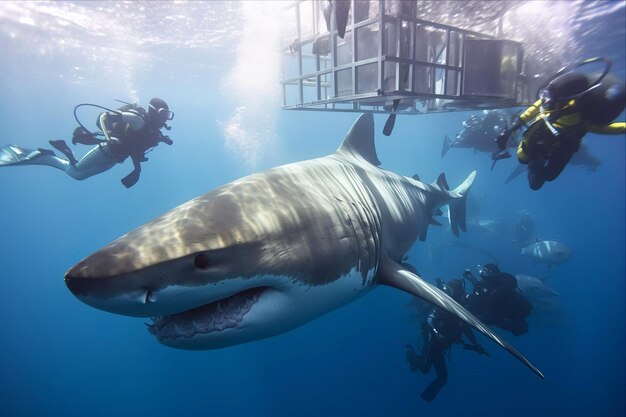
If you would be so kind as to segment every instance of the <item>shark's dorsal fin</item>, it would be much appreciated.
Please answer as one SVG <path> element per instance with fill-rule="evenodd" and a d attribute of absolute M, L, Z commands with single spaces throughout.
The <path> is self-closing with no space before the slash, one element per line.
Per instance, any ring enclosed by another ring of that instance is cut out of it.
<path fill-rule="evenodd" d="M 338 153 L 364 159 L 377 167 L 381 164 L 377 157 L 374 140 L 374 121 L 372 113 L 363 113 L 356 121 L 348 133 L 342 144 L 337 151 Z"/>
<path fill-rule="evenodd" d="M 449 190 L 449 186 L 448 185 L 447 180 L 444 173 L 441 173 L 437 179 L 436 184 L 443 190 Z"/>

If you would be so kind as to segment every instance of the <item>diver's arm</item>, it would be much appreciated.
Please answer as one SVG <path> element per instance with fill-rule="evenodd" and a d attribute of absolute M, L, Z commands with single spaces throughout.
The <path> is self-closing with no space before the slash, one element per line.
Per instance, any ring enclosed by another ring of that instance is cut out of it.
<path fill-rule="evenodd" d="M 542 103 L 542 99 L 538 99 L 519 116 L 512 126 L 507 129 L 505 129 L 496 137 L 495 141 L 502 152 L 506 149 L 507 143 L 511 134 L 517 130 L 529 121 L 536 117 L 540 109 Z"/>
<path fill-rule="evenodd" d="M 99 121 L 100 127 L 105 137 L 106 142 L 111 140 L 109 134 L 109 133 L 106 127 L 107 113 L 102 113 L 99 118 Z"/>
<path fill-rule="evenodd" d="M 158 142 L 162 142 L 168 145 L 172 145 L 174 143 L 168 135 L 164 135 L 163 133 L 159 131 L 159 135 Z"/>
<path fill-rule="evenodd" d="M 606 125 L 596 125 L 594 124 L 590 125 L 589 130 L 590 132 L 602 134 L 611 134 L 615 135 L 622 134 L 626 133 L 626 122 L 616 122 Z"/>
<path fill-rule="evenodd" d="M 469 341 L 469 344 L 463 342 L 463 348 L 467 350 L 472 350 L 480 354 L 489 355 L 488 351 L 478 342 L 475 335 L 472 330 L 468 325 L 464 323 L 464 329 L 463 333 Z"/>
<path fill-rule="evenodd" d="M 477 280 L 469 269 L 465 269 L 463 273 L 463 278 L 466 279 L 471 282 L 474 287 L 475 290 L 478 291 L 482 289 L 483 287 L 481 282 Z"/>
<path fill-rule="evenodd" d="M 141 162 L 146 159 L 140 160 L 137 156 L 131 154 L 132 163 L 133 162 L 134 170 L 121 180 L 122 184 L 127 188 L 132 187 L 139 179 L 141 171 Z"/>
<path fill-rule="evenodd" d="M 518 129 L 523 125 L 534 119 L 537 115 L 540 109 L 542 103 L 542 99 L 539 99 L 535 102 L 521 114 L 514 124 L 508 129 L 512 132 Z"/>

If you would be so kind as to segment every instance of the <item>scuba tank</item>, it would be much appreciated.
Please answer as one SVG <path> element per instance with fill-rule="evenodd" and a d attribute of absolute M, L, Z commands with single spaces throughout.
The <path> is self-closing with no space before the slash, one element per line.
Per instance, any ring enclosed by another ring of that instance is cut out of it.
<path fill-rule="evenodd" d="M 129 103 L 118 99 L 114 99 L 114 100 L 124 104 L 123 106 L 115 110 L 99 105 L 91 103 L 82 103 L 75 106 L 73 111 L 75 119 L 79 125 L 84 131 L 87 134 L 94 136 L 103 134 L 99 132 L 96 133 L 92 132 L 83 125 L 77 114 L 77 110 L 82 107 L 93 107 L 98 108 L 104 110 L 109 113 L 121 115 L 123 111 L 124 112 L 133 112 L 137 114 L 145 120 L 148 113 L 136 103 Z M 102 130 L 102 126 L 100 124 L 100 114 L 96 120 L 96 125 L 98 129 Z"/>
<path fill-rule="evenodd" d="M 593 124 L 598 124 L 603 125 L 611 123 L 624 109 L 626 104 L 625 84 L 614 76 L 609 74 L 604 77 L 597 87 L 586 92 L 580 97 L 578 105 L 580 109 L 584 119 L 589 121 Z M 597 78 L 596 74 L 588 75 L 588 79 L 592 80 Z"/>

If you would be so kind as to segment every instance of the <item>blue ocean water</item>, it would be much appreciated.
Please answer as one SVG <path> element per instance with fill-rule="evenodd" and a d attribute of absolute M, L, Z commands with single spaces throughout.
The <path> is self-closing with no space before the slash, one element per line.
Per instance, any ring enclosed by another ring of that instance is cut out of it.
<path fill-rule="evenodd" d="M 149 155 L 138 184 L 127 191 L 118 181 L 131 170 L 129 163 L 79 183 L 48 167 L 13 167 L 0 169 L 2 227 L 0 293 L 0 416 L 209 416 L 440 416 L 462 414 L 470 416 L 623 416 L 625 411 L 625 137 L 588 135 L 585 144 L 603 162 L 596 172 L 574 165 L 538 192 L 530 191 L 524 178 L 503 184 L 516 162 L 512 159 L 500 162 L 492 172 L 488 155 L 456 148 L 440 159 L 442 136 L 456 134 L 468 113 L 399 116 L 392 137 L 380 135 L 386 117 L 376 114 L 378 156 L 384 168 L 409 176 L 417 172 L 424 181 L 434 181 L 444 171 L 451 186 L 459 183 L 474 169 L 479 173 L 471 194 L 476 218 L 511 224 L 523 209 L 534 217 L 536 238 L 563 241 L 574 251 L 571 260 L 550 270 L 521 257 L 502 231 L 490 234 L 477 227 L 455 241 L 447 228 L 431 229 L 427 242 L 417 242 L 408 259 L 428 279 L 457 277 L 464 268 L 488 261 L 483 253 L 457 244 L 472 245 L 494 254 L 503 270 L 546 278 L 558 293 L 556 313 L 532 321 L 529 333 L 518 338 L 499 332 L 545 373 L 544 381 L 485 338 L 480 339 L 492 356 L 485 357 L 453 347 L 448 382 L 434 402 L 425 404 L 418 396 L 433 376 L 410 372 L 405 360 L 403 345 L 419 343 L 419 325 L 408 305 L 411 296 L 387 287 L 379 287 L 353 303 L 281 336 L 215 351 L 181 351 L 158 345 L 139 319 L 108 314 L 81 303 L 66 288 L 62 276 L 74 263 L 130 230 L 185 201 L 242 176 L 278 165 L 326 155 L 336 150 L 357 114 L 281 111 L 261 66 L 246 60 L 250 40 L 244 7 L 239 3 L 203 2 L 86 2 L 66 3 L 4 2 L 0 4 L 0 143 L 45 148 L 49 139 L 68 139 L 76 124 L 71 113 L 77 103 L 90 102 L 114 107 L 113 98 L 139 101 L 144 107 L 152 96 L 164 97 L 176 114 L 170 133 L 174 146 L 161 145 Z M 575 31 L 576 48 L 571 61 L 599 54 L 614 60 L 613 73 L 624 80 L 624 2 L 590 2 Z M 545 26 L 546 49 L 560 35 Z M 143 15 L 164 23 L 160 29 Z M 443 248 L 441 261 L 432 252 Z"/>

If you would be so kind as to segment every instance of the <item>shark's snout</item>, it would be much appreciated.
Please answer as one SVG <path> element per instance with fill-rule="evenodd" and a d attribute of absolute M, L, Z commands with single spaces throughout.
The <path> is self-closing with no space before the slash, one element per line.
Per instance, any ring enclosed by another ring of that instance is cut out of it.
<path fill-rule="evenodd" d="M 184 279 L 186 274 L 193 273 L 193 262 L 186 259 L 166 259 L 147 266 L 127 262 L 128 249 L 118 242 L 97 252 L 82 260 L 65 273 L 65 282 L 69 290 L 78 298 L 86 304 L 105 311 L 128 316 L 147 317 L 177 312 L 184 308 L 194 308 L 202 303 L 195 298 L 184 303 L 175 301 L 174 292 L 183 293 L 190 287 L 191 279 Z"/>
<path fill-rule="evenodd" d="M 71 270 L 65 276 L 65 283 L 69 290 L 81 301 L 93 307 L 113 313 L 130 316 L 145 317 L 152 316 L 164 308 L 158 301 L 157 292 L 148 285 L 134 285 L 130 277 L 114 277 L 102 278 L 86 277 L 74 274 Z"/>

